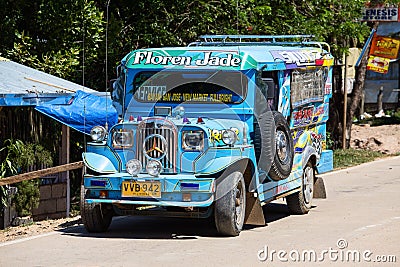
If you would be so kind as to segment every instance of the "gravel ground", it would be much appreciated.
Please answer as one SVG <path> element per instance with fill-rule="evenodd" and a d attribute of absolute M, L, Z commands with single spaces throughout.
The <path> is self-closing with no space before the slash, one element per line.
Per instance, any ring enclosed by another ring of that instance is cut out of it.
<path fill-rule="evenodd" d="M 387 154 L 396 154 L 400 153 L 400 125 L 389 125 L 375 126 L 371 127 L 368 123 L 364 125 L 353 125 L 352 127 L 351 142 L 350 147 L 360 149 L 365 149 L 377 151 Z"/>
<path fill-rule="evenodd" d="M 0 243 L 17 239 L 33 236 L 45 233 L 50 232 L 69 227 L 80 224 L 81 220 L 80 216 L 75 216 L 77 217 L 73 217 L 53 220 L 47 220 L 35 222 L 29 225 L 23 226 L 9 227 L 4 230 L 0 230 Z"/>

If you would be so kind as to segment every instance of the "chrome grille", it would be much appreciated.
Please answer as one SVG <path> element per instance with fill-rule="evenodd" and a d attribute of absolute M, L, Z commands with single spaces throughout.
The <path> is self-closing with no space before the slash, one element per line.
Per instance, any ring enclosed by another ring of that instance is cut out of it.
<path fill-rule="evenodd" d="M 146 142 L 145 147 L 146 151 L 150 150 L 155 146 L 166 152 L 166 156 L 159 160 L 164 168 L 163 173 L 176 173 L 177 133 L 175 126 L 170 122 L 166 120 L 149 120 L 143 122 L 138 126 L 137 143 L 137 157 L 141 162 L 143 167 L 143 171 L 145 171 L 145 168 L 149 159 L 144 155 L 143 150 L 143 145 L 147 136 L 154 135 L 160 135 L 164 137 L 168 146 L 165 148 L 160 138 L 154 138 L 155 142 L 151 141 Z M 147 154 L 152 158 L 158 158 L 162 155 L 161 151 L 153 150 Z"/>

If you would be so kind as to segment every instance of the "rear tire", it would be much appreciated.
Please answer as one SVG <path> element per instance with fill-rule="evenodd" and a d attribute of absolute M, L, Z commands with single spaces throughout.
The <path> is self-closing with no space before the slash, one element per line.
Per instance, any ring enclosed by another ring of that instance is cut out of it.
<path fill-rule="evenodd" d="M 308 162 L 303 171 L 302 181 L 301 186 L 301 191 L 297 192 L 286 197 L 286 200 L 289 211 L 293 214 L 297 214 L 299 215 L 308 213 L 312 206 L 313 193 L 313 189 L 315 177 L 314 169 L 311 162 Z"/>
<path fill-rule="evenodd" d="M 215 201 L 214 214 L 215 225 L 219 234 L 225 236 L 238 236 L 241 231 L 244 224 L 246 202 L 246 189 L 243 174 L 239 172 L 233 172 L 226 177 L 217 181 L 217 200 Z"/>
<path fill-rule="evenodd" d="M 98 233 L 107 231 L 111 223 L 113 215 L 113 211 L 112 208 L 101 204 L 95 203 L 88 204 L 85 200 L 86 196 L 85 190 L 82 186 L 81 191 L 81 203 L 80 208 L 82 221 L 86 230 L 91 233 Z"/>

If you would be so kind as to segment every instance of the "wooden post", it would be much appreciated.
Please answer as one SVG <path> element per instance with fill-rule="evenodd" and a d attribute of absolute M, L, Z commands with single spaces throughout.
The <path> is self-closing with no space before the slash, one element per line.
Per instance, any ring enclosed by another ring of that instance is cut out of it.
<path fill-rule="evenodd" d="M 346 125 L 347 127 L 347 57 L 345 53 L 344 58 L 344 98 L 343 117 L 343 133 L 342 144 L 342 148 L 345 149 L 347 148 L 346 143 L 347 129 Z"/>
<path fill-rule="evenodd" d="M 381 86 L 378 93 L 377 100 L 378 104 L 377 102 L 378 106 L 378 114 L 382 109 L 383 111 L 383 105 L 382 101 L 383 95 L 383 86 Z"/>
<path fill-rule="evenodd" d="M 63 124 L 62 127 L 62 138 L 60 156 L 60 164 L 66 164 L 70 163 L 70 128 L 67 126 Z M 66 217 L 69 217 L 70 209 L 70 186 L 69 171 L 65 172 L 61 174 L 62 181 L 67 183 L 66 202 L 66 206 L 67 208 L 66 213 Z"/>
<path fill-rule="evenodd" d="M 361 99 L 360 114 L 363 116 L 365 115 L 363 115 L 365 112 L 364 108 L 365 102 L 365 91 L 363 88 L 362 92 Z"/>
<path fill-rule="evenodd" d="M 83 167 L 84 165 L 83 161 L 79 161 L 79 162 L 70 163 L 65 165 L 58 166 L 44 169 L 21 174 L 4 178 L 0 179 L 0 186 L 12 184 L 17 183 L 23 181 L 35 179 L 40 178 L 47 175 L 64 172 L 71 170 L 79 169 Z"/>

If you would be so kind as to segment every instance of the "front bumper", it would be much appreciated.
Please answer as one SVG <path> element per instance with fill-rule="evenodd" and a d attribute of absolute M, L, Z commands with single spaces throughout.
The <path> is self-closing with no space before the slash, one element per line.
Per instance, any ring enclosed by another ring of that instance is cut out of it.
<path fill-rule="evenodd" d="M 197 178 L 193 175 L 162 175 L 158 177 L 153 177 L 143 174 L 139 174 L 137 178 L 126 174 L 117 173 L 108 175 L 96 176 L 90 176 L 88 175 L 84 177 L 84 186 L 87 191 L 85 199 L 86 203 L 106 203 L 117 204 L 140 205 L 187 207 L 208 207 L 214 202 L 215 182 L 215 178 Z M 125 186 L 135 182 L 152 184 L 156 184 L 160 185 L 160 194 L 158 197 L 140 196 L 123 196 L 123 184 L 125 181 Z"/>

